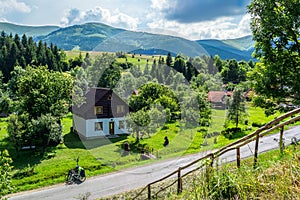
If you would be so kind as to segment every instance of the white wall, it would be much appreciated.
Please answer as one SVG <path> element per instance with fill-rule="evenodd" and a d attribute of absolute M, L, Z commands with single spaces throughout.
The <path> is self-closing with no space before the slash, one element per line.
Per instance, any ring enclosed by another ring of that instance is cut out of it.
<path fill-rule="evenodd" d="M 75 130 L 82 135 L 86 137 L 86 123 L 84 119 L 74 114 L 73 115 L 73 129 Z"/>
<path fill-rule="evenodd" d="M 114 122 L 114 134 L 128 134 L 129 132 L 126 127 L 126 123 L 124 129 L 119 129 L 119 121 L 124 121 L 125 119 L 124 117 L 118 118 L 106 118 L 94 119 L 84 120 L 84 119 L 73 114 L 73 125 L 74 129 L 87 138 L 92 137 L 109 136 L 109 124 L 110 122 Z M 95 123 L 98 122 L 102 122 L 103 124 L 103 130 L 101 131 L 95 131 Z"/>

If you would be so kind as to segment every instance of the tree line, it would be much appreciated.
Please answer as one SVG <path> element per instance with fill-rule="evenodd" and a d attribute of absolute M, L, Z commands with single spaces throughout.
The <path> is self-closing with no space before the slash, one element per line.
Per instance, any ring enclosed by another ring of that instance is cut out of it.
<path fill-rule="evenodd" d="M 28 37 L 24 34 L 21 38 L 17 33 L 13 36 L 11 33 L 7 34 L 2 30 L 0 37 L 0 70 L 3 76 L 3 82 L 6 83 L 11 79 L 11 73 L 14 69 L 15 65 L 24 68 L 29 65 L 32 66 L 47 66 L 49 70 L 64 72 L 64 71 L 68 71 L 76 66 L 80 66 L 85 64 L 89 64 L 89 55 L 88 53 L 84 59 L 81 55 L 73 59 L 68 59 L 65 52 L 52 43 L 48 44 L 42 41 L 35 42 L 32 37 Z"/>

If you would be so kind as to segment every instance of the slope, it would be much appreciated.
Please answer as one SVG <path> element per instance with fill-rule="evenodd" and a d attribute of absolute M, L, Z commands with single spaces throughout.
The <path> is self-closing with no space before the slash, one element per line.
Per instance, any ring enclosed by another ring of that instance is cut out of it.
<path fill-rule="evenodd" d="M 22 35 L 25 34 L 28 36 L 32 36 L 34 37 L 39 36 L 46 35 L 54 31 L 59 29 L 61 27 L 55 26 L 34 26 L 18 25 L 10 23 L 4 22 L 0 22 L 0 31 L 3 31 L 7 33 L 8 34 L 12 33 L 13 35 L 16 34 Z"/>
<path fill-rule="evenodd" d="M 246 50 L 241 50 L 242 48 L 239 44 L 240 39 L 238 38 L 239 39 L 234 39 L 230 40 L 230 43 L 228 41 L 226 42 L 219 40 L 197 40 L 197 43 L 203 46 L 203 48 L 207 51 L 209 55 L 213 56 L 215 55 L 219 55 L 221 59 L 229 59 L 244 60 L 248 61 L 248 60 L 252 59 L 252 53 L 254 49 L 253 47 Z M 235 44 L 233 45 L 229 45 L 231 44 Z"/>
<path fill-rule="evenodd" d="M 26 34 L 30 36 L 34 36 L 35 41 L 42 40 L 48 44 L 52 42 L 62 49 L 67 50 L 97 51 L 116 52 L 118 51 L 131 52 L 151 55 L 160 54 L 166 54 L 169 52 L 174 55 L 181 53 L 188 56 L 197 56 L 208 55 L 212 56 L 219 55 L 223 59 L 250 60 L 254 47 L 252 37 L 248 36 L 241 38 L 225 40 L 201 40 L 193 41 L 183 38 L 168 35 L 154 34 L 143 32 L 128 31 L 123 29 L 116 28 L 100 23 L 89 23 L 62 28 L 55 26 L 24 26 L 7 23 L 0 23 L 0 30 L 3 30 L 8 33 L 12 32 L 13 34 L 18 33 L 19 35 Z"/>
<path fill-rule="evenodd" d="M 36 40 L 42 40 L 45 42 L 49 43 L 51 42 L 57 45 L 61 48 L 65 50 L 80 49 L 80 50 L 89 51 L 93 50 L 99 44 L 100 44 L 106 39 L 122 32 L 126 30 L 114 28 L 100 23 L 86 23 L 88 24 L 69 26 L 71 27 L 62 28 L 51 33 L 49 35 L 36 38 Z"/>
<path fill-rule="evenodd" d="M 205 50 L 195 42 L 182 38 L 166 35 L 152 34 L 144 32 L 127 31 L 122 29 L 119 29 L 98 23 L 86 23 L 88 24 L 76 25 L 60 29 L 46 36 L 38 37 L 37 40 L 42 40 L 49 43 L 51 42 L 66 50 L 78 49 L 86 51 L 96 51 L 115 52 L 120 51 L 131 52 L 139 49 L 142 50 L 155 49 L 154 51 L 172 52 L 176 54 L 181 53 L 190 56 L 195 56 L 205 54 Z"/>
<path fill-rule="evenodd" d="M 156 34 L 147 33 L 145 32 L 141 32 L 125 31 L 113 37 L 109 38 L 95 48 L 95 50 L 100 51 L 122 51 L 129 52 L 134 51 L 138 49 L 143 50 L 149 50 L 154 49 L 154 51 L 169 52 L 173 52 L 171 53 L 177 54 L 181 53 L 188 56 L 201 56 L 208 53 L 202 47 L 195 42 L 183 38 L 172 36 Z"/>
<path fill-rule="evenodd" d="M 253 39 L 251 35 L 243 37 L 240 38 L 234 39 L 221 40 L 226 44 L 229 45 L 243 51 L 251 49 L 254 47 L 254 43 Z"/>

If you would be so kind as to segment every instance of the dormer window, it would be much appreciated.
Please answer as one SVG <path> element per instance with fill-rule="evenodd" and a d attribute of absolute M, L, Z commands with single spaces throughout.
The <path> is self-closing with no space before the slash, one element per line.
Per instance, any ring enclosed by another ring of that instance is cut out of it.
<path fill-rule="evenodd" d="M 95 106 L 95 110 L 94 108 L 95 114 L 103 114 L 103 106 Z"/>
<path fill-rule="evenodd" d="M 118 114 L 123 113 L 125 113 L 125 106 L 123 105 L 117 105 L 117 112 Z"/>

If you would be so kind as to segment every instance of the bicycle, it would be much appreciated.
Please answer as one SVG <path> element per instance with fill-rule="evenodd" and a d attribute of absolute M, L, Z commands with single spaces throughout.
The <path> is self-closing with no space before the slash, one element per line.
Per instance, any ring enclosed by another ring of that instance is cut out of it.
<path fill-rule="evenodd" d="M 76 160 L 77 164 L 75 168 L 74 169 L 70 169 L 67 174 L 66 177 L 66 183 L 68 184 L 77 183 L 81 183 L 85 181 L 86 179 L 85 170 L 81 167 L 78 165 L 79 160 L 79 156 Z"/>
<path fill-rule="evenodd" d="M 74 169 L 69 170 L 67 176 L 66 175 L 66 180 L 67 184 L 76 183 L 81 183 L 85 181 L 86 179 L 85 170 L 82 168 L 81 170 L 77 170 L 79 169 L 79 166 L 75 166 L 77 167 Z"/>

